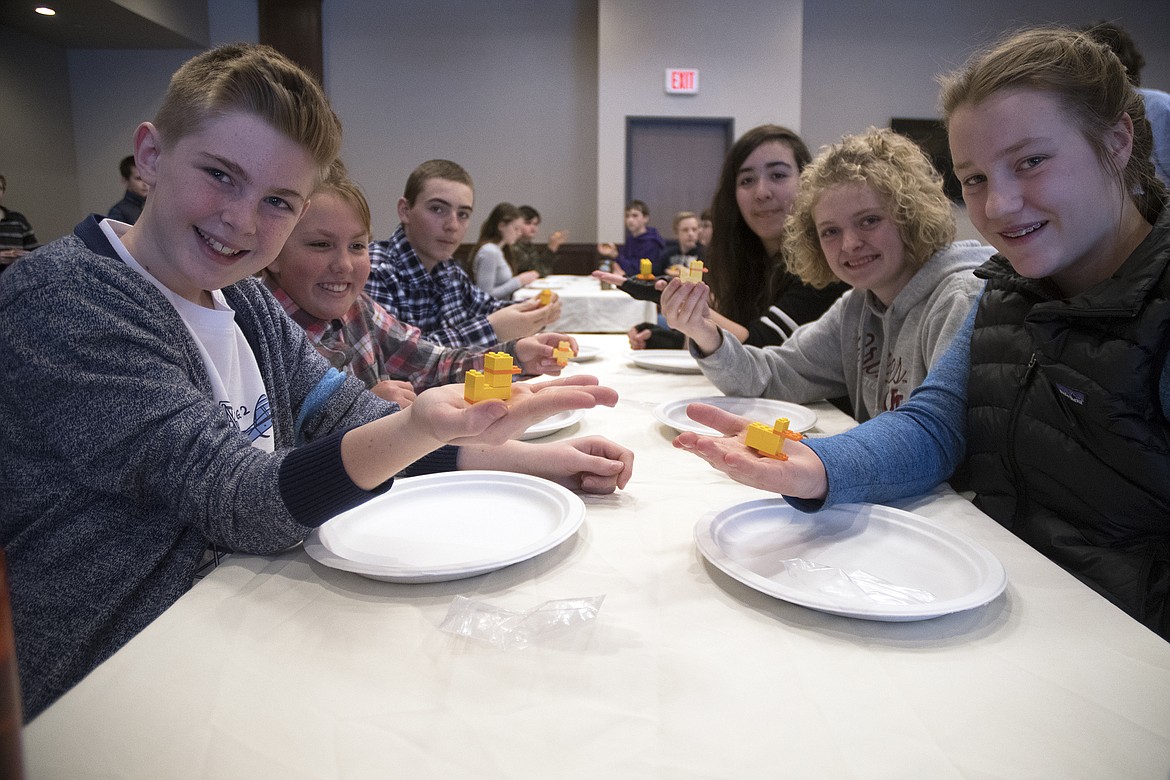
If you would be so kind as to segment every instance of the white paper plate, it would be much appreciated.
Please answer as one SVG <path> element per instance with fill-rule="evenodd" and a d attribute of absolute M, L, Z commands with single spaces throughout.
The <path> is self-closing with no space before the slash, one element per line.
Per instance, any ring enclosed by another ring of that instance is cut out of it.
<path fill-rule="evenodd" d="M 578 344 L 578 353 L 569 359 L 574 362 L 586 362 L 591 361 L 597 358 L 601 355 L 602 351 L 601 347 L 594 345 Z"/>
<path fill-rule="evenodd" d="M 786 417 L 790 422 L 790 429 L 799 432 L 807 431 L 816 424 L 817 416 L 814 411 L 798 404 L 769 399 L 722 396 L 709 396 L 662 403 L 653 410 L 655 418 L 660 422 L 679 431 L 691 431 L 705 435 L 718 435 L 718 431 L 695 421 L 687 416 L 686 407 L 692 403 L 703 403 L 715 406 L 748 419 L 753 422 L 762 422 L 771 427 L 777 418 Z"/>
<path fill-rule="evenodd" d="M 551 416 L 531 426 L 517 438 L 523 441 L 540 438 L 561 430 L 573 425 L 580 421 L 584 415 L 584 409 L 577 409 L 562 412 Z"/>
<path fill-rule="evenodd" d="M 800 513 L 781 499 L 764 499 L 737 504 L 706 516 L 695 525 L 697 547 L 712 564 L 739 581 L 766 594 L 813 609 L 844 616 L 883 621 L 909 621 L 927 619 L 981 606 L 996 598 L 1006 588 L 1006 575 L 1000 562 L 984 547 L 915 514 L 871 503 L 843 505 L 811 514 Z M 893 585 L 929 592 L 935 599 L 925 603 L 883 603 L 861 593 L 838 592 L 814 576 L 802 575 L 783 562 L 792 559 L 808 561 L 851 575 L 860 570 Z"/>
<path fill-rule="evenodd" d="M 398 479 L 388 492 L 326 522 L 309 536 L 304 545 L 309 555 L 322 564 L 380 580 L 414 583 L 454 580 L 489 572 L 533 557 L 553 548 L 576 533 L 585 516 L 585 506 L 580 497 L 554 483 L 527 475 L 488 471 L 463 471 Z"/>
<path fill-rule="evenodd" d="M 696 374 L 701 373 L 697 362 L 687 350 L 653 349 L 633 350 L 629 353 L 630 358 L 635 365 L 648 369 L 667 373 Z"/>

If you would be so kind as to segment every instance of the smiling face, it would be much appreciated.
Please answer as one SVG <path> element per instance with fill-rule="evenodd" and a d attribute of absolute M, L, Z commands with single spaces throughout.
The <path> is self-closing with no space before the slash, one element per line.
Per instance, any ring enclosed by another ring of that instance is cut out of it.
<path fill-rule="evenodd" d="M 831 270 L 840 279 L 855 288 L 871 290 L 887 307 L 916 272 L 906 260 L 905 249 L 896 224 L 882 201 L 868 184 L 848 183 L 830 187 L 822 193 L 813 208 L 813 217 L 820 247 Z"/>
<path fill-rule="evenodd" d="M 312 204 L 295 228 L 277 258 L 268 268 L 280 286 L 298 306 L 319 319 L 328 320 L 341 318 L 352 306 L 363 289 L 370 272 L 368 247 L 369 235 L 357 211 L 336 192 L 324 191 L 313 195 Z"/>
<path fill-rule="evenodd" d="M 1120 204 L 1126 199 L 1116 178 L 1108 174 L 1091 145 L 1053 95 L 1029 88 L 999 92 L 976 104 L 961 104 L 952 114 L 949 125 L 951 150 L 971 221 L 984 238 L 1007 258 L 1017 272 L 1028 278 L 1050 277 L 1066 295 L 1074 295 L 1108 276 L 1124 258 L 1118 246 Z M 1120 168 L 1125 166 L 1129 154 L 1124 128 L 1113 127 L 1105 140 Z"/>
<path fill-rule="evenodd" d="M 318 171 L 308 151 L 254 115 L 241 111 L 208 118 L 200 129 L 168 144 L 150 122 L 139 126 L 135 139 L 139 172 L 151 191 L 141 218 L 122 238 L 131 253 L 154 277 L 183 298 L 210 307 L 210 291 L 225 287 L 260 271 L 276 257 L 304 210 Z"/>
<path fill-rule="evenodd" d="M 400 198 L 398 205 L 398 215 L 406 233 L 407 238 L 423 266 L 429 271 L 442 262 L 452 257 L 462 242 L 468 228 L 473 208 L 473 193 L 471 187 L 462 183 L 433 177 L 423 184 L 413 204 L 408 203 L 405 198 Z"/>
<path fill-rule="evenodd" d="M 736 199 L 740 212 L 749 228 L 760 238 L 770 255 L 779 251 L 784 236 L 784 222 L 790 211 L 797 192 L 799 172 L 793 151 L 780 141 L 770 141 L 760 145 L 747 156 L 736 175 Z"/>

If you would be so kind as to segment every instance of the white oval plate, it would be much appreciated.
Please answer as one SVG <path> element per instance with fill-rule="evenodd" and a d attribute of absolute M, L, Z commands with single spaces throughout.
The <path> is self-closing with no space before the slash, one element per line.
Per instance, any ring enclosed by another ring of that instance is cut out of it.
<path fill-rule="evenodd" d="M 562 412 L 551 416 L 529 427 L 517 438 L 521 441 L 525 441 L 544 437 L 573 425 L 580 421 L 584 415 L 584 409 L 576 409 Z"/>
<path fill-rule="evenodd" d="M 649 349 L 645 350 L 632 350 L 629 354 L 630 358 L 634 364 L 640 367 L 661 372 L 687 374 L 697 374 L 701 372 L 697 362 L 693 356 L 686 350 L 656 349 Z"/>
<path fill-rule="evenodd" d="M 571 537 L 583 522 L 586 507 L 580 497 L 554 483 L 528 475 L 489 471 L 462 471 L 397 479 L 389 491 L 330 520 L 312 532 L 303 545 L 310 556 L 322 564 L 375 579 L 407 583 L 435 582 L 459 579 L 485 573 L 540 555 Z"/>
<path fill-rule="evenodd" d="M 737 504 L 702 518 L 695 527 L 695 538 L 700 551 L 711 563 L 735 579 L 763 593 L 816 610 L 849 617 L 881 621 L 910 621 L 928 619 L 981 606 L 995 599 L 1006 588 L 1006 575 L 1000 562 L 986 548 L 919 515 L 875 504 L 847 504 L 806 515 L 779 499 L 764 499 Z M 884 603 L 859 593 L 831 592 L 813 578 L 795 574 L 783 562 L 789 559 L 800 559 L 851 574 L 859 570 L 894 585 L 933 593 L 934 600 L 924 603 Z"/>
<path fill-rule="evenodd" d="M 597 358 L 602 354 L 602 348 L 596 345 L 579 344 L 577 354 L 569 359 L 574 362 L 586 362 L 591 361 Z"/>
<path fill-rule="evenodd" d="M 799 432 L 807 431 L 815 425 L 817 420 L 816 412 L 801 405 L 771 399 L 722 396 L 710 396 L 663 403 L 653 410 L 655 418 L 660 422 L 679 431 L 690 431 L 705 435 L 719 435 L 718 431 L 697 422 L 687 416 L 686 407 L 692 403 L 703 403 L 715 406 L 748 419 L 753 422 L 760 422 L 772 426 L 777 418 L 786 417 L 790 422 L 790 429 Z"/>

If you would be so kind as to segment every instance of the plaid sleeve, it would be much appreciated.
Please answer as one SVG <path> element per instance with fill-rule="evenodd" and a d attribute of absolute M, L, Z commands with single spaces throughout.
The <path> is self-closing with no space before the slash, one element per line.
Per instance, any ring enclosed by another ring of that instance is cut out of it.
<path fill-rule="evenodd" d="M 424 339 L 420 329 L 396 319 L 373 301 L 369 301 L 368 318 L 371 330 L 383 354 L 385 371 L 390 377 L 408 380 L 417 392 L 433 386 L 460 381 L 467 370 L 481 367 L 482 353 L 463 348 L 446 347 Z"/>
<path fill-rule="evenodd" d="M 488 347 L 497 344 L 499 340 L 493 328 L 487 319 L 487 315 L 511 303 L 497 300 L 473 284 L 462 269 L 451 266 L 440 287 L 440 315 L 442 326 L 427 333 L 427 337 L 433 341 L 447 346 Z"/>

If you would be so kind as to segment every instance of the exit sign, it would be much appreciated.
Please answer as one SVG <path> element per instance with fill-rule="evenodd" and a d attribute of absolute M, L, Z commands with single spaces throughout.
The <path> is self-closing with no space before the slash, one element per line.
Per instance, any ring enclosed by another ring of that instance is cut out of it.
<path fill-rule="evenodd" d="M 667 93 L 676 94 L 697 94 L 699 90 L 699 70 L 693 69 L 667 68 L 665 72 L 665 89 Z"/>

